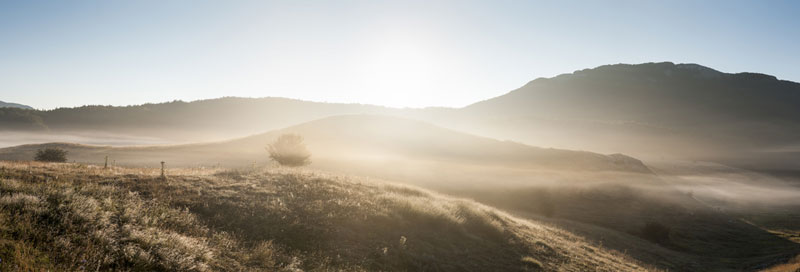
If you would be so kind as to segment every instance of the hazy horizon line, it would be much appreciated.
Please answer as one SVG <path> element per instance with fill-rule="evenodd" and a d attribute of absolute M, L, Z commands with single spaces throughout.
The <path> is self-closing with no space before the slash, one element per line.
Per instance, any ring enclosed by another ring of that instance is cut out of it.
<path fill-rule="evenodd" d="M 589 70 L 594 70 L 602 67 L 620 65 L 627 65 L 634 66 L 650 64 L 658 64 L 667 63 L 675 65 L 696 65 L 722 73 L 732 75 L 745 73 L 760 74 L 774 77 L 780 81 L 785 81 L 800 84 L 800 82 L 788 79 L 779 78 L 774 75 L 757 72 L 742 71 L 738 72 L 727 72 L 704 65 L 692 62 L 652 61 L 651 62 L 631 63 L 618 63 L 599 65 L 594 67 L 581 69 L 568 72 L 549 77 L 537 77 L 513 89 L 499 95 L 488 97 L 484 99 L 471 102 L 462 106 L 453 106 L 433 105 L 420 107 L 410 106 L 405 106 L 401 107 L 374 103 L 369 103 L 338 101 L 329 101 L 299 98 L 284 96 L 220 96 L 191 99 L 176 98 L 172 100 L 166 100 L 133 104 L 88 104 L 69 106 L 62 106 L 51 108 L 39 108 L 31 104 L 19 101 L 10 101 L 0 100 L 5 103 L 18 104 L 31 107 L 37 111 L 49 111 L 61 109 L 71 109 L 96 106 L 101 107 L 134 107 L 148 105 L 166 104 L 176 102 L 190 103 L 229 98 L 254 99 L 284 99 L 305 102 L 330 104 L 359 105 L 380 107 L 390 109 L 459 109 L 464 108 L 477 103 L 505 95 L 515 90 L 523 87 L 530 82 L 540 79 L 552 79 L 560 76 L 573 74 L 577 72 Z"/>

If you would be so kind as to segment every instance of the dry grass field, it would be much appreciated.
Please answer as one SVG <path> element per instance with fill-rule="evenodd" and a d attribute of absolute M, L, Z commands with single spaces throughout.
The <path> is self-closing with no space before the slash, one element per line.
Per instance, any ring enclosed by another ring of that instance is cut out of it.
<path fill-rule="evenodd" d="M 519 219 L 492 208 L 467 200 L 448 197 L 421 189 L 376 180 L 331 175 L 291 169 L 228 170 L 222 169 L 169 169 L 167 180 L 160 179 L 158 169 L 124 168 L 107 169 L 70 163 L 0 162 L 0 270 L 5 271 L 299 271 L 638 271 L 647 270 L 621 254 L 610 251 L 566 231 L 538 222 Z"/>

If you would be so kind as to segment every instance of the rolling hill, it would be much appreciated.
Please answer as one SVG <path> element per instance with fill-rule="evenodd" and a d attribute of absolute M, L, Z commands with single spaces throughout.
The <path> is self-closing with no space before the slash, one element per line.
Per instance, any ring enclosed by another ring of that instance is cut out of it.
<path fill-rule="evenodd" d="M 374 115 L 345 115 L 325 118 L 270 132 L 228 141 L 186 145 L 125 147 L 97 146 L 63 143 L 25 145 L 0 149 L 0 160 L 30 160 L 37 149 L 56 146 L 68 150 L 70 159 L 78 162 L 101 163 L 106 155 L 119 165 L 138 166 L 155 166 L 162 160 L 173 166 L 213 166 L 236 167 L 267 164 L 268 160 L 265 146 L 284 133 L 297 133 L 302 135 L 313 154 L 312 168 L 394 179 L 415 181 L 419 183 L 458 186 L 491 182 L 499 177 L 508 176 L 507 184 L 532 182 L 550 176 L 550 171 L 607 172 L 623 172 L 632 175 L 651 175 L 650 171 L 641 161 L 621 154 L 603 155 L 589 152 L 539 148 L 518 143 L 473 136 L 435 126 L 424 122 L 390 116 Z"/>

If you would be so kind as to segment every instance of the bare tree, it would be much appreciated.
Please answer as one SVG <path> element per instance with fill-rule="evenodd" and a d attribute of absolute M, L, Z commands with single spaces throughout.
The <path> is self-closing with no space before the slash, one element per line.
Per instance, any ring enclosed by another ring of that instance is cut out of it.
<path fill-rule="evenodd" d="M 311 163 L 310 159 L 311 155 L 303 141 L 305 140 L 300 134 L 282 134 L 275 142 L 267 146 L 266 149 L 269 153 L 270 157 L 281 165 L 294 167 L 306 165 Z"/>

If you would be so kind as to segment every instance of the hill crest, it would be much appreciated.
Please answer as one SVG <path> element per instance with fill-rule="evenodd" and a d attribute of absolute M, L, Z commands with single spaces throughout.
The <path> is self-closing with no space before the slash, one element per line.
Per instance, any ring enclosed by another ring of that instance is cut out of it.
<path fill-rule="evenodd" d="M 33 109 L 32 107 L 25 105 L 16 103 L 12 103 L 8 102 L 0 101 L 0 108 L 14 108 L 29 109 Z"/>

